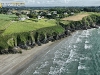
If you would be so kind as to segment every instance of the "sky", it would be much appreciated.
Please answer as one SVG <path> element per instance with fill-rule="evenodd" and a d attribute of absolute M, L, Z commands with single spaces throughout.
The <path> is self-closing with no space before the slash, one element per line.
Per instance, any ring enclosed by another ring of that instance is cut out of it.
<path fill-rule="evenodd" d="M 28 6 L 100 6 L 100 0 L 0 0 L 0 2 L 6 3 L 9 2 L 7 3 L 12 2 L 25 2 L 25 5 Z"/>

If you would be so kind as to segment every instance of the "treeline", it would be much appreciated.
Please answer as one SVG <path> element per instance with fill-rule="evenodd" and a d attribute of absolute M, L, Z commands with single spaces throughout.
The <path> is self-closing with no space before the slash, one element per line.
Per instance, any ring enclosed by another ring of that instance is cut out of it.
<path fill-rule="evenodd" d="M 100 7 L 85 7 L 84 6 L 83 11 L 90 12 L 100 12 Z"/>
<path fill-rule="evenodd" d="M 9 14 L 7 13 L 17 14 L 12 11 L 15 10 L 18 12 L 16 13 L 20 13 L 20 14 L 29 16 L 31 18 L 38 18 L 36 17 L 41 16 L 42 18 L 42 16 L 46 18 L 53 19 L 58 18 L 62 18 L 67 17 L 76 13 L 83 12 L 81 11 L 90 12 L 100 12 L 100 7 L 15 7 L 17 8 L 13 7 L 4 7 L 0 9 L 0 14 Z M 23 10 L 29 11 L 31 12 L 27 14 L 26 12 L 20 12 Z M 39 10 L 39 12 L 34 11 L 36 10 Z"/>

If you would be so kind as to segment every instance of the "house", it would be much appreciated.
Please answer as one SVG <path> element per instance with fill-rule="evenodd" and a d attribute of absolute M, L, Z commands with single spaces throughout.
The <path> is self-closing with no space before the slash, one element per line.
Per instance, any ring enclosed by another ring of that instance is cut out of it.
<path fill-rule="evenodd" d="M 41 19 L 41 16 L 38 16 L 38 19 Z"/>
<path fill-rule="evenodd" d="M 43 19 L 45 17 L 43 16 L 38 16 L 38 19 Z"/>
<path fill-rule="evenodd" d="M 47 15 L 51 15 L 51 13 L 47 13 Z"/>
<path fill-rule="evenodd" d="M 67 15 L 69 13 L 65 12 L 64 15 Z"/>
<path fill-rule="evenodd" d="M 53 11 L 53 14 L 57 14 L 57 11 Z"/>
<path fill-rule="evenodd" d="M 74 15 L 76 13 L 72 12 L 71 11 L 71 15 Z"/>
<path fill-rule="evenodd" d="M 27 20 L 25 19 L 27 18 L 23 17 L 18 19 L 21 21 Z"/>
<path fill-rule="evenodd" d="M 27 15 L 26 18 L 26 19 L 30 19 Z"/>

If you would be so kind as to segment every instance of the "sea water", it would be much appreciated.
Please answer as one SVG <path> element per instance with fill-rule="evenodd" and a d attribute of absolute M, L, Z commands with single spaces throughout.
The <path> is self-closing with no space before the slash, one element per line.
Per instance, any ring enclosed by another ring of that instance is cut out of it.
<path fill-rule="evenodd" d="M 54 47 L 52 48 L 38 60 L 29 66 L 26 70 L 21 73 L 21 75 L 100 75 L 100 29 L 88 29 L 90 30 L 77 31 L 67 38 L 63 40 Z"/>

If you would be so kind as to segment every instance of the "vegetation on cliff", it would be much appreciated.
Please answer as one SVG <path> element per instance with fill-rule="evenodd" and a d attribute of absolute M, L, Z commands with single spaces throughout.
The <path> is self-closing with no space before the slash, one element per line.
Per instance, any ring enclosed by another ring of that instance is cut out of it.
<path fill-rule="evenodd" d="M 8 34 L 5 34 L 6 30 L 3 31 L 0 36 L 0 52 L 1 54 L 10 53 L 16 53 L 21 52 L 20 48 L 24 49 L 28 49 L 33 48 L 36 44 L 40 46 L 42 43 L 47 43 L 49 41 L 53 41 L 57 39 L 57 36 L 62 34 L 63 32 L 64 34 L 64 28 L 58 25 L 54 25 L 54 26 L 43 27 L 31 30 L 32 31 L 20 32 L 14 33 L 14 32 L 10 34 L 6 33 Z"/>
<path fill-rule="evenodd" d="M 76 21 L 74 16 L 74 20 L 68 20 L 68 17 L 67 20 L 63 20 L 57 19 L 56 20 L 52 19 L 40 19 L 42 20 L 33 19 L 22 21 L 16 21 L 4 20 L 7 22 L 3 23 L 1 22 L 2 25 L 0 25 L 1 29 L 0 30 L 0 54 L 15 53 L 22 53 L 21 50 L 22 49 L 28 49 L 32 48 L 36 45 L 42 46 L 41 45 L 50 42 L 48 41 L 53 41 L 58 40 L 65 37 L 70 35 L 70 33 L 76 31 L 76 30 L 80 30 L 94 28 L 98 28 L 98 27 L 100 23 L 100 15 L 97 13 L 93 13 L 89 15 L 84 15 L 84 18 L 82 15 L 82 18 L 77 20 Z M 1 21 L 3 21 L 2 19 Z"/>
<path fill-rule="evenodd" d="M 68 18 L 66 20 L 64 19 L 63 21 L 63 18 L 60 22 L 60 25 L 67 29 L 71 30 L 75 30 L 86 29 L 93 28 L 97 28 L 100 23 L 100 14 L 98 13 L 89 13 L 89 15 L 88 16 L 84 15 L 86 16 L 79 19 L 78 20 L 77 15 L 73 17 L 75 18 L 70 18 L 72 19 Z M 82 20 L 81 21 L 81 19 L 82 19 Z"/>

